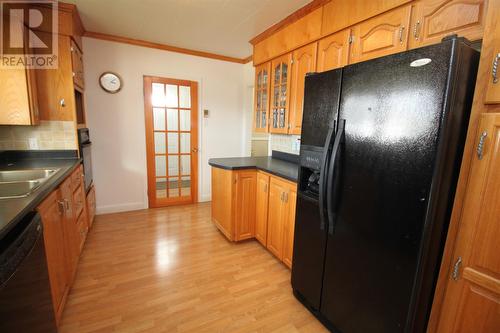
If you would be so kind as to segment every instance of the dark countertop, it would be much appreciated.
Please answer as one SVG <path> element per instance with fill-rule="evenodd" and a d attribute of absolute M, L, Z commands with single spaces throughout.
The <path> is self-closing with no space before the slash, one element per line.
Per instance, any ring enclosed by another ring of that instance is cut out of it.
<path fill-rule="evenodd" d="M 258 169 L 294 182 L 298 182 L 298 164 L 287 161 L 275 157 L 267 156 L 262 157 L 248 157 L 226 158 L 215 158 L 209 159 L 209 166 L 230 170 L 253 169 Z"/>
<path fill-rule="evenodd" d="M 0 240 L 8 232 L 28 213 L 33 210 L 56 188 L 62 183 L 81 162 L 80 158 L 20 158 L 20 159 L 5 161 L 0 160 L 0 170 L 11 170 L 37 168 L 57 168 L 60 170 L 46 181 L 37 189 L 33 193 L 28 196 L 23 198 L 7 199 L 0 199 Z"/>

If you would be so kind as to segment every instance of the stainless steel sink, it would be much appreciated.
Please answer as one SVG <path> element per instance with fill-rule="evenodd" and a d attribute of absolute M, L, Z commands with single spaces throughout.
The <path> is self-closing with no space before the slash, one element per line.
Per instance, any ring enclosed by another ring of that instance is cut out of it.
<path fill-rule="evenodd" d="M 24 170 L 16 170 L 0 171 L 0 199 L 8 199 L 25 197 L 31 194 L 47 180 L 55 174 L 56 174 L 59 169 L 26 169 Z"/>
<path fill-rule="evenodd" d="M 29 180 L 31 181 L 10 182 L 6 182 L 0 183 L 0 199 L 19 198 L 27 196 L 35 190 L 40 186 L 42 182 L 37 180 Z"/>
<path fill-rule="evenodd" d="M 0 183 L 9 182 L 20 182 L 25 181 L 46 179 L 49 178 L 59 170 L 57 169 L 27 169 L 25 170 L 12 170 L 0 171 Z"/>

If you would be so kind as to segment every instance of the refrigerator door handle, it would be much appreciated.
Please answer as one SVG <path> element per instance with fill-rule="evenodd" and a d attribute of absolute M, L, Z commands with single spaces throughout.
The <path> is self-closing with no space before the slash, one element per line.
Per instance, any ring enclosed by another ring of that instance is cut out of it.
<path fill-rule="evenodd" d="M 328 169 L 327 180 L 327 193 L 326 197 L 327 205 L 328 227 L 328 231 L 330 235 L 333 235 L 333 231 L 334 227 L 335 219 L 334 203 L 336 200 L 335 196 L 337 191 L 334 190 L 340 185 L 336 182 L 334 173 L 336 168 L 340 168 L 336 164 L 336 160 L 338 159 L 342 141 L 343 141 L 345 129 L 346 120 L 340 120 L 337 132 L 333 146 L 332 153 Z"/>
<path fill-rule="evenodd" d="M 324 230 L 326 223 L 326 210 L 325 203 L 326 195 L 325 191 L 326 191 L 327 176 L 328 158 L 330 154 L 330 150 L 332 146 L 332 142 L 334 138 L 333 134 L 335 130 L 336 125 L 336 121 L 334 121 L 333 127 L 330 127 L 327 136 L 323 150 L 323 158 L 321 167 L 320 171 L 319 186 L 319 199 L 320 221 L 320 229 Z"/>

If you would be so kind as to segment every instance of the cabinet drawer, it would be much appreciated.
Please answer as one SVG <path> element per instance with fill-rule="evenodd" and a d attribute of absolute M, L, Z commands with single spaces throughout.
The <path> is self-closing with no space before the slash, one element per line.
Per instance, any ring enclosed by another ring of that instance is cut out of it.
<path fill-rule="evenodd" d="M 80 217 L 84 208 L 86 204 L 85 196 L 82 185 L 74 192 L 73 196 L 74 208 L 75 213 L 75 217 Z"/>

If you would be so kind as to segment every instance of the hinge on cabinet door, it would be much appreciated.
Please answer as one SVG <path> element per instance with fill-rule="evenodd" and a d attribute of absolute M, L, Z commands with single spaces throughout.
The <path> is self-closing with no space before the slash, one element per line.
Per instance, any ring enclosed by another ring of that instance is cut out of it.
<path fill-rule="evenodd" d="M 460 257 L 458 257 L 457 260 L 454 265 L 452 273 L 452 279 L 456 281 L 459 279 L 460 267 L 462 263 L 462 258 Z"/>
<path fill-rule="evenodd" d="M 292 58 L 290 63 L 293 64 L 294 62 L 294 60 Z"/>
<path fill-rule="evenodd" d="M 484 142 L 487 136 L 487 132 L 485 131 L 483 131 L 479 140 L 479 141 L 478 145 L 476 149 L 478 158 L 480 160 L 483 158 Z"/>
<path fill-rule="evenodd" d="M 350 35 L 348 40 L 349 44 L 352 44 L 354 41 L 354 36 L 352 35 Z"/>

